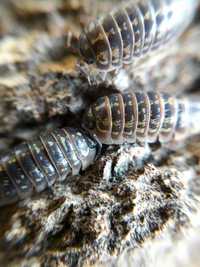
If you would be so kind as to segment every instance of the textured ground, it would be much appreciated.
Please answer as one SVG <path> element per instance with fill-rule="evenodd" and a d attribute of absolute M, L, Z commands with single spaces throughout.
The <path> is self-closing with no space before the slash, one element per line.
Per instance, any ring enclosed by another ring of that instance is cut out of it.
<path fill-rule="evenodd" d="M 156 146 L 143 148 L 136 145 L 127 145 L 107 148 L 100 159 L 86 171 L 79 176 L 67 178 L 63 184 L 56 184 L 52 190 L 12 206 L 0 209 L 0 266 L 54 267 L 75 266 L 135 266 L 139 267 L 164 266 L 170 267 L 181 266 L 199 267 L 200 258 L 199 254 L 200 240 L 199 236 L 200 218 L 199 205 L 200 189 L 200 136 L 189 139 L 184 147 L 173 152 L 166 149 L 160 149 Z M 101 84 L 97 86 L 90 86 L 85 78 L 80 76 L 76 69 L 77 57 L 66 49 L 69 31 L 78 36 L 81 29 L 91 18 L 111 9 L 116 1 L 78 0 L 60 1 L 35 0 L 21 1 L 9 0 L 0 2 L 0 149 L 1 153 L 23 140 L 28 140 L 39 132 L 49 128 L 60 127 L 64 125 L 78 127 L 81 121 L 81 115 L 84 110 L 98 95 L 103 95 L 117 90 L 132 89 L 149 89 L 166 90 L 178 95 L 187 93 L 199 96 L 200 58 L 200 19 L 197 15 L 192 25 L 177 43 L 171 46 L 161 56 L 144 61 L 141 67 L 133 68 L 120 73 L 110 84 Z"/>

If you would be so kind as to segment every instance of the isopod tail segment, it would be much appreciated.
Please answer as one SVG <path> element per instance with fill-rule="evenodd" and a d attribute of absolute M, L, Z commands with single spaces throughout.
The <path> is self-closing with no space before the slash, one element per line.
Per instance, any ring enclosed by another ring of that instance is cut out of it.
<path fill-rule="evenodd" d="M 53 186 L 56 180 L 64 180 L 67 176 L 78 174 L 81 170 L 85 170 L 90 165 L 94 162 L 101 149 L 101 145 L 98 140 L 87 134 L 87 133 L 80 130 L 68 127 L 68 128 L 59 129 L 42 134 L 33 140 L 27 143 L 22 143 L 0 158 L 0 206 L 2 206 L 14 203 L 19 200 L 30 197 L 32 194 L 41 192 L 47 188 Z"/>
<path fill-rule="evenodd" d="M 137 91 L 139 92 L 129 92 L 122 94 L 112 94 L 108 96 L 98 98 L 90 107 L 86 112 L 83 119 L 83 127 L 91 133 L 96 135 L 102 144 L 120 144 L 125 142 L 132 143 L 136 142 L 145 143 L 153 143 L 158 141 L 162 144 L 166 144 L 176 140 L 177 142 L 182 140 L 195 133 L 200 132 L 200 127 L 195 126 L 195 121 L 200 114 L 200 103 L 195 103 L 189 99 L 180 98 L 176 98 L 166 93 L 152 91 L 146 92 Z"/>

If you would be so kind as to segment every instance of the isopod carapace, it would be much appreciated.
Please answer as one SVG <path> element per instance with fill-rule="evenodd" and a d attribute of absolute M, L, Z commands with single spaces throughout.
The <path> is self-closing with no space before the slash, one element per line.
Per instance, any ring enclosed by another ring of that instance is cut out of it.
<path fill-rule="evenodd" d="M 83 123 L 83 127 L 91 133 L 95 134 L 102 144 L 120 144 L 126 142 L 132 143 L 137 141 L 142 142 L 152 143 L 158 140 L 162 143 L 167 143 L 175 139 L 180 140 L 191 133 L 195 122 L 191 117 L 196 114 L 200 115 L 200 103 L 195 104 L 187 99 L 173 97 L 166 93 L 162 93 L 151 91 L 147 92 L 143 92 L 129 92 L 122 94 L 112 94 L 108 96 L 98 98 L 96 102 L 89 108 L 84 116 Z"/>
<path fill-rule="evenodd" d="M 23 143 L 19 145 L 5 155 L 1 157 L 0 162 L 0 206 L 7 205 L 30 196 L 35 192 L 40 192 L 47 188 L 52 186 L 56 180 L 63 180 L 66 176 L 78 174 L 80 170 L 85 170 L 89 165 L 93 163 L 100 149 L 100 145 L 95 138 L 92 137 L 79 130 L 71 128 L 64 128 L 43 134 L 31 141 L 26 143 Z"/>
<path fill-rule="evenodd" d="M 93 66 L 101 72 L 108 72 L 118 69 L 124 64 L 128 64 L 133 62 L 135 58 L 141 57 L 151 51 L 158 49 L 173 39 L 176 39 L 183 32 L 190 22 L 196 9 L 197 4 L 197 0 L 137 0 L 135 1 L 129 1 L 98 20 L 92 21 L 84 30 L 79 39 L 79 48 L 81 56 L 86 63 Z"/>

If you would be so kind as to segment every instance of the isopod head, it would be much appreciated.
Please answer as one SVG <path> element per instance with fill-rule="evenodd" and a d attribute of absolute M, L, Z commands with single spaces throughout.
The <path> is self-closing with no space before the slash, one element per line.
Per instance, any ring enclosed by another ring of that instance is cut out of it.
<path fill-rule="evenodd" d="M 120 121 L 124 118 L 119 118 L 122 114 L 123 113 L 119 114 L 120 110 L 120 107 L 124 107 L 119 102 L 121 99 L 119 94 L 113 96 L 113 105 L 117 106 L 118 104 L 117 112 L 114 114 L 112 114 L 110 98 L 112 96 L 108 97 L 107 96 L 98 98 L 94 104 L 88 109 L 84 116 L 82 125 L 84 129 L 86 129 L 89 133 L 93 134 L 98 137 L 99 140 L 104 144 L 110 144 L 111 140 L 111 138 L 110 138 L 113 132 L 113 137 L 114 139 L 118 139 L 118 143 L 120 143 L 119 140 L 119 135 L 121 134 L 121 130 Z M 116 124 L 116 128 L 115 125 L 113 117 L 116 114 L 116 121 L 118 120 L 119 120 L 119 125 L 117 125 L 117 121 Z M 113 129 L 115 128 L 115 133 Z M 119 97 L 120 99 L 117 98 Z"/>
<path fill-rule="evenodd" d="M 90 43 L 88 39 L 87 38 L 86 34 L 82 33 L 79 39 L 79 50 L 80 54 L 86 64 L 87 63 L 89 65 L 93 64 L 95 61 L 95 56 Z"/>

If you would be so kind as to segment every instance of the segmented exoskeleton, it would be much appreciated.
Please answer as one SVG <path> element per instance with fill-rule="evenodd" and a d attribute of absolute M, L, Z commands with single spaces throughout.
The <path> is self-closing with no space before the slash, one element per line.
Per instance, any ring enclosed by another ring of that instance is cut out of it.
<path fill-rule="evenodd" d="M 197 118 L 200 114 L 200 104 L 186 99 L 178 99 L 167 94 L 150 91 L 148 92 L 133 92 L 121 94 L 113 94 L 109 96 L 101 97 L 91 106 L 84 116 L 83 127 L 91 133 L 96 134 L 97 138 L 104 144 L 119 144 L 125 142 L 133 143 L 137 141 L 142 142 L 152 143 L 158 140 L 162 143 L 170 142 L 173 139 L 180 140 L 195 132 L 200 130 L 197 122 Z"/>
<path fill-rule="evenodd" d="M 100 144 L 95 139 L 80 131 L 72 128 L 63 128 L 65 129 L 56 130 L 52 132 L 41 135 L 33 141 L 21 144 L 5 155 L 0 160 L 0 206 L 10 204 L 30 196 L 33 192 L 41 192 L 46 188 L 52 186 L 56 180 L 63 180 L 66 176 L 78 174 L 81 169 L 85 170 L 89 165 L 93 163 L 100 148 Z"/>
<path fill-rule="evenodd" d="M 128 64 L 134 61 L 134 58 L 141 57 L 149 52 L 157 49 L 170 41 L 170 40 L 175 39 L 183 32 L 190 22 L 193 16 L 198 0 L 133 0 L 127 3 L 124 1 L 122 6 L 98 20 L 91 22 L 81 35 L 79 41 L 79 48 L 81 56 L 87 64 L 90 64 L 101 72 L 107 72 L 118 69 L 124 64 Z"/>

